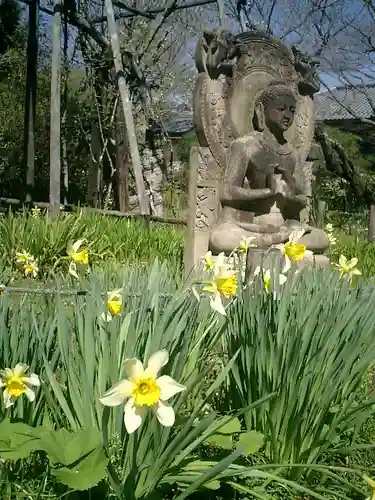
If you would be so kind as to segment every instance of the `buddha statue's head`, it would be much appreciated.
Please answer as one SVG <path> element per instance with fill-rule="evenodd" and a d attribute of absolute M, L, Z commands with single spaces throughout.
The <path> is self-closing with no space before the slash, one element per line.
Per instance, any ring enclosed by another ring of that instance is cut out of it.
<path fill-rule="evenodd" d="M 296 109 L 296 97 L 292 88 L 283 82 L 273 82 L 261 92 L 255 102 L 254 117 L 254 127 L 258 130 L 262 131 L 266 128 L 272 132 L 275 136 L 279 137 L 292 126 Z"/>

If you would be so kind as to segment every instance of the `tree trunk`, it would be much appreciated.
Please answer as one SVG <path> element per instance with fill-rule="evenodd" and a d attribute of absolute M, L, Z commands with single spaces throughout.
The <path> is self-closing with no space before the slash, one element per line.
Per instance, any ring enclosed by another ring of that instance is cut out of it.
<path fill-rule="evenodd" d="M 129 172 L 128 151 L 128 147 L 126 134 L 121 104 L 118 101 L 116 113 L 115 130 L 116 152 L 116 176 L 117 198 L 118 211 L 126 213 L 129 211 Z"/>
<path fill-rule="evenodd" d="M 26 201 L 30 201 L 34 198 L 35 182 L 35 124 L 36 102 L 38 51 L 38 37 L 37 33 L 38 19 L 38 0 L 33 0 L 29 6 L 29 24 L 27 48 L 27 67 L 26 82 L 25 103 L 24 126 L 24 162 L 26 174 Z"/>
<path fill-rule="evenodd" d="M 88 201 L 89 205 L 97 208 L 101 208 L 101 199 L 103 178 L 102 171 L 102 166 L 100 161 L 101 149 L 101 137 L 99 127 L 98 125 L 93 125 L 91 131 L 91 152 L 89 164 L 88 177 Z"/>
<path fill-rule="evenodd" d="M 61 0 L 54 0 L 54 11 L 52 23 L 52 53 L 51 76 L 51 103 L 50 126 L 50 194 L 49 198 L 50 208 L 49 208 L 51 216 L 54 217 L 58 215 L 60 211 L 60 193 L 61 171 L 60 144 L 60 129 L 61 125 L 60 108 L 60 77 L 61 67 L 60 63 L 61 49 L 60 39 L 61 35 Z"/>
<path fill-rule="evenodd" d="M 375 205 L 371 205 L 369 208 L 369 212 L 368 231 L 368 241 L 370 242 L 374 242 L 375 240 Z"/>
<path fill-rule="evenodd" d="M 68 202 L 69 176 L 67 150 L 67 117 L 68 95 L 69 68 L 68 53 L 68 13 L 67 4 L 66 0 L 64 2 L 64 35 L 63 58 L 63 98 L 62 132 L 63 130 L 62 139 L 62 167 L 63 189 L 63 202 L 66 206 Z"/>
<path fill-rule="evenodd" d="M 118 83 L 118 87 L 122 104 L 130 153 L 136 182 L 137 194 L 139 202 L 140 213 L 145 215 L 149 214 L 149 206 L 143 181 L 142 170 L 137 141 L 128 86 L 127 85 L 124 74 L 117 25 L 115 20 L 113 8 L 112 0 L 105 0 L 105 6 L 108 23 L 108 27 L 111 40 L 111 44 Z"/>

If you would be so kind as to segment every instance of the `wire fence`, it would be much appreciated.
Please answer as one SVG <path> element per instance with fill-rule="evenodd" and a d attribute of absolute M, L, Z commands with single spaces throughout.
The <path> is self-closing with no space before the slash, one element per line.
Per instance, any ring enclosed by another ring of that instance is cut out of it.
<path fill-rule="evenodd" d="M 44 296 L 90 296 L 91 294 L 97 296 L 97 294 L 92 294 L 92 292 L 88 290 L 73 290 L 53 288 L 44 288 L 40 287 L 38 288 L 20 287 L 12 286 L 0 285 L 0 294 L 8 293 L 15 294 L 28 294 Z M 138 292 L 126 292 L 127 296 L 135 298 L 140 298 L 145 294 Z M 171 299 L 175 296 L 171 293 L 160 293 L 158 297 L 165 299 Z M 107 293 L 100 294 L 103 298 L 107 297 Z"/>

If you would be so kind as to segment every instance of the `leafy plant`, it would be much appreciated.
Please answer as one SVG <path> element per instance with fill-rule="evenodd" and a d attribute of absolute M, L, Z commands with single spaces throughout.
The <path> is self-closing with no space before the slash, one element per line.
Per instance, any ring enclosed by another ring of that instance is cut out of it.
<path fill-rule="evenodd" d="M 0 455 L 4 461 L 14 461 L 29 457 L 32 452 L 41 451 L 46 452 L 50 462 L 54 466 L 51 471 L 52 475 L 61 483 L 75 490 L 85 490 L 93 487 L 106 477 L 106 468 L 108 461 L 103 448 L 99 431 L 93 428 L 82 429 L 73 433 L 63 429 L 55 431 L 42 426 L 32 427 L 22 423 L 12 423 L 7 419 L 0 423 Z"/>
<path fill-rule="evenodd" d="M 244 407 L 269 393 L 277 392 L 276 397 L 244 415 L 246 428 L 259 430 L 266 435 L 266 452 L 272 462 L 309 464 L 318 463 L 337 452 L 346 453 L 356 441 L 361 426 L 374 412 L 375 398 L 364 399 L 360 390 L 361 382 L 375 358 L 375 313 L 369 305 L 375 300 L 375 289 L 370 283 L 359 290 L 354 290 L 346 283 L 340 282 L 337 276 L 328 271 L 314 272 L 309 271 L 290 278 L 284 286 L 279 300 L 264 293 L 260 283 L 256 283 L 255 287 L 244 290 L 242 295 L 229 311 L 228 327 L 225 332 L 224 347 L 230 356 L 240 350 L 229 376 L 229 397 L 226 408 L 234 409 Z"/>

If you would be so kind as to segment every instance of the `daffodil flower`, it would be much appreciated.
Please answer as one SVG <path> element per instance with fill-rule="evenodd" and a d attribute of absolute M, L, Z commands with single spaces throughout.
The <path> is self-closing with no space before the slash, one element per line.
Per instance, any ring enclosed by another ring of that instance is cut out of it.
<path fill-rule="evenodd" d="M 38 207 L 33 207 L 31 210 L 31 214 L 33 218 L 39 218 L 42 212 L 40 208 Z"/>
<path fill-rule="evenodd" d="M 31 276 L 35 278 L 37 275 L 39 269 L 36 261 L 28 261 L 24 266 L 24 273 L 26 277 Z"/>
<path fill-rule="evenodd" d="M 367 500 L 375 500 L 375 481 L 366 475 L 363 475 L 362 477 L 364 481 L 366 481 L 369 486 L 371 487 L 372 492 L 371 496 L 366 499 Z"/>
<path fill-rule="evenodd" d="M 247 254 L 248 249 L 252 247 L 256 247 L 256 245 L 251 243 L 254 239 L 257 239 L 254 237 L 243 237 L 240 242 L 240 243 L 237 248 L 239 252 L 240 252 L 243 254 Z"/>
<path fill-rule="evenodd" d="M 325 232 L 327 235 L 330 245 L 334 245 L 337 243 L 337 239 L 334 234 L 334 229 L 332 224 L 331 223 L 327 223 L 325 227 Z"/>
<path fill-rule="evenodd" d="M 272 279 L 271 272 L 269 269 L 264 272 L 263 272 L 262 276 L 265 290 L 267 294 L 271 293 L 272 289 Z M 280 286 L 284 284 L 287 280 L 287 278 L 284 274 L 280 273 L 278 278 L 279 284 Z M 261 269 L 260 266 L 257 266 L 254 272 L 254 277 L 259 275 L 261 273 Z"/>
<path fill-rule="evenodd" d="M 24 250 L 21 252 L 16 252 L 16 263 L 21 264 L 26 264 L 34 261 L 34 257 L 29 253 Z"/>
<path fill-rule="evenodd" d="M 167 350 L 162 350 L 153 354 L 149 359 L 148 364 L 146 369 L 144 369 L 142 362 L 135 358 L 125 359 L 125 372 L 128 378 L 120 381 L 110 389 L 100 398 L 100 402 L 106 406 L 117 406 L 126 402 L 124 409 L 124 420 L 126 429 L 129 434 L 133 433 L 140 427 L 148 409 L 152 409 L 161 425 L 170 427 L 174 424 L 175 418 L 174 409 L 165 402 L 169 399 L 186 388 L 167 375 L 158 376 L 159 371 L 168 363 L 169 357 Z"/>
<path fill-rule="evenodd" d="M 293 231 L 290 235 L 287 243 L 273 246 L 278 249 L 282 252 L 284 261 L 284 266 L 282 270 L 282 274 L 286 272 L 290 269 L 292 264 L 301 260 L 306 257 L 312 257 L 313 252 L 307 250 L 305 245 L 298 242 L 305 232 L 304 228 Z"/>
<path fill-rule="evenodd" d="M 86 248 L 82 248 L 82 245 L 85 240 L 81 238 L 72 244 L 68 245 L 67 252 L 68 257 L 72 260 L 69 266 L 69 273 L 78 279 L 77 269 L 77 265 L 88 265 L 88 252 Z"/>
<path fill-rule="evenodd" d="M 226 316 L 226 312 L 222 301 L 222 297 L 229 298 L 235 296 L 237 291 L 237 278 L 236 274 L 232 271 L 227 271 L 220 274 L 215 275 L 211 281 L 205 281 L 201 282 L 205 285 L 201 291 L 211 294 L 210 303 L 211 308 L 215 311 L 222 315 Z"/>
<path fill-rule="evenodd" d="M 19 363 L 15 367 L 14 369 L 6 368 L 0 371 L 0 387 L 3 388 L 3 400 L 6 409 L 13 405 L 16 399 L 24 393 L 30 402 L 35 401 L 35 393 L 31 387 L 40 387 L 40 382 L 39 377 L 34 372 L 27 376 L 26 373 L 28 369 L 27 365 Z"/>
<path fill-rule="evenodd" d="M 122 311 L 122 288 L 114 290 L 107 293 L 107 298 L 106 305 L 107 311 L 106 313 L 102 313 L 101 317 L 107 321 L 107 322 L 111 321 L 113 316 L 120 316 Z"/>
<path fill-rule="evenodd" d="M 225 266 L 225 262 L 226 258 L 224 252 L 222 252 L 217 256 L 214 259 L 211 251 L 207 251 L 202 259 L 204 267 L 204 271 L 209 272 L 220 272 Z"/>
<path fill-rule="evenodd" d="M 358 258 L 354 257 L 349 260 L 343 255 L 340 255 L 339 260 L 339 264 L 335 263 L 334 266 L 339 270 L 341 278 L 347 278 L 350 282 L 354 276 L 359 276 L 363 273 L 356 267 L 358 262 Z"/>

